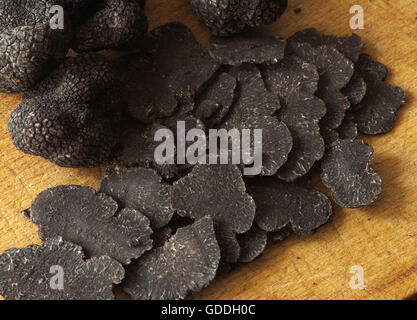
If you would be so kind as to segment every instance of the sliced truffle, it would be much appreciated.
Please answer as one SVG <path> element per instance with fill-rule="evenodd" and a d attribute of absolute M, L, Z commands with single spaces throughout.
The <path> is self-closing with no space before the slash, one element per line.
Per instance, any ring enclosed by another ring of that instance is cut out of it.
<path fill-rule="evenodd" d="M 208 27 L 214 35 L 223 36 L 227 36 L 245 31 L 249 28 L 270 24 L 276 21 L 286 10 L 288 2 L 287 0 L 255 0 L 251 1 L 219 0 L 190 0 L 200 21 Z"/>
<path fill-rule="evenodd" d="M 262 130 L 262 164 L 261 175 L 274 175 L 277 171 L 287 160 L 293 144 L 291 133 L 285 124 L 276 118 L 274 114 L 281 108 L 279 100 L 275 95 L 266 90 L 260 71 L 255 65 L 245 64 L 241 66 L 233 68 L 230 72 L 238 81 L 238 97 L 231 110 L 226 121 L 221 127 L 228 130 L 235 129 L 241 130 L 246 129 L 251 129 L 251 154 L 254 154 L 253 134 L 254 130 L 258 129 Z"/>
<path fill-rule="evenodd" d="M 335 202 L 344 207 L 351 208 L 355 208 L 371 204 L 377 199 L 382 190 L 382 182 L 379 176 L 370 166 L 373 161 L 373 148 L 362 141 L 358 140 L 338 140 L 328 151 L 322 161 L 321 166 L 323 170 L 321 177 L 324 184 L 332 190 L 332 195 Z"/>
<path fill-rule="evenodd" d="M 123 289 L 134 298 L 139 300 L 172 300 L 185 298 L 188 294 L 196 292 L 208 285 L 214 279 L 219 264 L 220 256 L 220 251 L 216 239 L 213 227 L 213 222 L 211 218 L 206 217 L 197 221 L 191 225 L 178 230 L 176 234 L 169 239 L 164 246 L 153 250 L 127 267 L 127 274 L 123 284 Z"/>
<path fill-rule="evenodd" d="M 58 165 L 66 167 L 93 167 L 109 161 L 113 156 L 119 141 L 120 127 L 120 115 L 123 104 L 119 95 L 115 94 L 116 86 L 114 70 L 104 57 L 97 54 L 88 54 L 75 57 L 69 57 L 47 78 L 25 94 L 20 105 L 13 110 L 9 119 L 9 130 L 13 143 L 19 150 L 32 155 L 43 157 Z"/>
<path fill-rule="evenodd" d="M 65 29 L 52 29 L 50 21 L 52 16 L 50 11 L 55 1 L 43 0 L 14 0 L 12 1 L 1 1 L 0 6 L 1 17 L 0 18 L 0 92 L 13 93 L 25 92 L 33 87 L 50 72 L 58 64 L 64 59 L 70 47 L 72 34 L 71 27 L 66 25 Z M 65 19 L 65 23 L 70 24 L 69 19 Z"/>
<path fill-rule="evenodd" d="M 152 248 L 152 242 L 150 238 L 152 231 L 149 226 L 149 220 L 138 211 L 131 209 L 124 209 L 117 213 L 118 205 L 110 196 L 98 193 L 89 187 L 75 186 L 58 186 L 44 191 L 35 198 L 28 212 L 31 221 L 38 226 L 39 237 L 44 240 L 58 236 L 62 236 L 65 240 L 81 245 L 88 257 L 107 255 L 124 264 L 130 263 L 131 259 L 140 257 L 144 252 Z"/>
<path fill-rule="evenodd" d="M 207 89 L 202 94 L 198 99 L 198 101 L 195 113 L 196 117 L 203 120 L 207 128 L 213 128 L 224 121 L 234 100 L 237 83 L 236 79 L 227 73 L 220 73 L 209 85 Z"/>
<path fill-rule="evenodd" d="M 307 181 L 302 180 L 291 183 L 284 182 L 274 177 L 247 179 L 246 184 L 248 192 L 254 199 L 257 207 L 256 217 L 255 219 L 258 226 L 263 230 L 269 232 L 276 232 L 288 226 L 297 234 L 309 234 L 328 221 L 332 213 L 332 208 L 330 200 Z"/>
<path fill-rule="evenodd" d="M 86 260 L 81 247 L 65 241 L 60 236 L 46 241 L 40 246 L 34 245 L 21 249 L 10 249 L 0 255 L 0 295 L 9 300 L 111 300 L 115 298 L 113 292 L 113 285 L 121 283 L 125 273 L 123 267 L 116 261 L 107 256 L 97 257 Z M 57 277 L 59 272 L 63 272 L 62 282 Z"/>
<path fill-rule="evenodd" d="M 127 50 L 139 47 L 141 39 L 146 32 L 148 27 L 148 23 L 141 4 L 135 0 L 104 0 L 100 1 L 93 1 L 84 9 L 83 16 L 76 26 L 73 49 L 78 52 L 96 51 L 106 49 L 123 49 Z"/>
<path fill-rule="evenodd" d="M 352 140 L 356 138 L 358 134 L 358 130 L 357 125 L 355 121 L 354 115 L 351 112 L 347 111 L 347 112 L 341 126 L 337 129 L 339 138 L 342 139 L 350 139 Z"/>
<path fill-rule="evenodd" d="M 286 41 L 277 36 L 270 36 L 254 33 L 249 33 L 226 38 L 212 36 L 210 40 L 210 55 L 218 62 L 224 65 L 230 65 L 237 66 L 244 63 L 261 64 L 271 64 L 276 63 L 284 57 Z"/>
<path fill-rule="evenodd" d="M 266 247 L 267 242 L 268 238 L 267 236 L 267 232 L 261 229 L 255 224 L 249 231 L 243 234 L 237 235 L 240 247 L 241 248 L 240 253 L 239 262 L 243 262 L 245 263 L 253 261 L 257 257 L 262 254 Z"/>
<path fill-rule="evenodd" d="M 331 35 L 327 35 L 321 34 L 314 28 L 310 28 L 298 32 L 293 35 L 290 40 L 293 41 L 303 43 L 308 43 L 314 47 L 317 47 L 325 45 L 333 47 L 343 54 L 347 58 L 354 62 L 358 61 L 361 51 L 363 44 L 361 37 L 353 33 L 351 36 L 342 37 L 338 37 Z"/>
<path fill-rule="evenodd" d="M 295 57 L 288 57 L 276 64 L 268 66 L 263 69 L 263 75 L 268 90 L 279 97 L 282 106 L 277 114 L 279 120 L 286 124 L 291 133 L 293 140 L 293 147 L 288 157 L 288 161 L 278 170 L 278 177 L 287 181 L 292 181 L 306 174 L 311 169 L 315 162 L 319 160 L 323 157 L 325 148 L 323 139 L 320 133 L 319 121 L 322 119 L 326 112 L 325 103 L 314 95 L 317 90 L 319 75 L 315 66 L 311 64 L 304 62 Z"/>
<path fill-rule="evenodd" d="M 122 208 L 132 208 L 144 214 L 150 220 L 151 228 L 161 228 L 168 224 L 171 219 L 174 212 L 171 208 L 170 190 L 171 186 L 162 182 L 162 178 L 157 172 L 152 169 L 142 168 L 121 168 L 117 167 L 112 169 L 107 170 L 101 180 L 99 186 L 99 192 L 106 194 L 110 196 L 117 201 Z"/>
<path fill-rule="evenodd" d="M 327 110 L 326 114 L 320 123 L 320 127 L 325 131 L 335 130 L 340 126 L 344 118 L 346 110 L 350 109 L 350 103 L 347 97 L 341 93 L 341 89 L 345 87 L 349 83 L 354 71 L 354 67 L 353 63 L 334 48 L 330 46 L 324 46 L 314 47 L 307 43 L 301 43 L 294 40 L 289 40 L 287 47 L 287 55 L 294 55 L 305 61 L 315 65 L 320 75 L 320 79 L 318 89 L 317 96 L 325 102 Z M 326 137 L 327 133 L 322 135 Z M 330 142 L 326 141 L 327 145 Z"/>
<path fill-rule="evenodd" d="M 177 181 L 173 184 L 172 195 L 172 206 L 177 212 L 181 216 L 197 219 L 207 216 L 213 217 L 219 243 L 222 249 L 222 257 L 229 257 L 223 253 L 227 253 L 230 248 L 221 245 L 233 242 L 234 234 L 247 232 L 251 228 L 255 215 L 255 204 L 253 200 L 245 191 L 245 185 L 242 179 L 242 175 L 238 167 L 233 165 L 196 165 L 191 172 L 185 177 Z M 235 260 L 230 258 L 226 260 Z M 236 252 L 235 248 L 232 252 Z"/>
<path fill-rule="evenodd" d="M 119 64 L 126 73 L 122 76 L 127 88 L 128 108 L 129 114 L 134 118 L 144 123 L 150 123 L 153 119 L 168 117 L 174 113 L 180 100 L 184 97 L 193 96 L 203 88 L 208 80 L 212 78 L 220 66 L 204 51 L 195 39 L 191 31 L 185 26 L 179 23 L 170 23 L 154 30 L 145 37 L 142 47 L 147 56 L 136 54 L 123 58 Z"/>
<path fill-rule="evenodd" d="M 386 133 L 392 130 L 396 121 L 396 114 L 400 107 L 405 104 L 405 93 L 403 89 L 399 87 L 393 87 L 384 82 L 387 75 L 387 70 L 385 66 L 375 61 L 368 55 L 362 54 L 357 65 L 357 70 L 365 80 L 367 85 L 367 92 L 365 97 L 359 105 L 355 106 L 355 120 L 357 123 L 359 131 L 363 133 L 372 135 Z"/>

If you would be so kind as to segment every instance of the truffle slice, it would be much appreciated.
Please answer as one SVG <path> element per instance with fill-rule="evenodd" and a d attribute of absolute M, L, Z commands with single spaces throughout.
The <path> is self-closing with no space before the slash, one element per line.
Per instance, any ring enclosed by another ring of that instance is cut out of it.
<path fill-rule="evenodd" d="M 325 150 L 324 141 L 320 133 L 319 121 L 322 119 L 326 112 L 326 108 L 324 102 L 315 96 L 319 79 L 319 75 L 314 65 L 302 61 L 295 57 L 286 57 L 285 59 L 276 64 L 268 66 L 263 69 L 264 80 L 269 91 L 279 97 L 282 106 L 277 114 L 279 120 L 286 124 L 291 133 L 293 140 L 293 147 L 288 157 L 288 161 L 278 170 L 278 178 L 288 181 L 293 181 L 309 172 L 315 162 L 322 158 Z"/>
<path fill-rule="evenodd" d="M 367 92 L 365 97 L 359 105 L 355 107 L 355 121 L 357 122 L 359 131 L 363 133 L 372 135 L 386 133 L 392 130 L 395 124 L 396 118 L 396 114 L 400 107 L 405 104 L 405 93 L 403 89 L 399 87 L 394 87 L 387 84 L 383 81 L 386 77 L 387 73 L 386 67 L 379 63 L 372 60 L 370 56 L 362 54 L 357 65 L 357 71 L 362 75 L 366 82 L 367 86 Z"/>
<path fill-rule="evenodd" d="M 62 236 L 65 240 L 75 243 L 83 247 L 84 251 L 88 257 L 107 255 L 124 264 L 130 263 L 131 259 L 140 257 L 144 252 L 152 248 L 152 242 L 150 238 L 152 231 L 149 226 L 149 220 L 138 211 L 131 209 L 124 209 L 117 213 L 118 205 L 110 196 L 98 193 L 89 187 L 75 186 L 58 186 L 44 191 L 36 197 L 27 213 L 32 222 L 38 226 L 39 237 L 43 240 L 58 236 Z"/>
<path fill-rule="evenodd" d="M 213 128 L 224 121 L 232 105 L 234 100 L 237 83 L 236 79 L 227 73 L 220 73 L 209 85 L 207 89 L 202 94 L 198 99 L 198 101 L 195 113 L 196 117 L 202 119 L 206 125 L 207 128 Z"/>
<path fill-rule="evenodd" d="M 191 172 L 185 177 L 173 183 L 172 194 L 172 206 L 177 212 L 181 216 L 197 219 L 207 216 L 213 217 L 216 231 L 224 258 L 230 256 L 225 254 L 230 248 L 222 244 L 233 242 L 234 234 L 247 232 L 251 228 L 255 215 L 255 204 L 253 200 L 245 191 L 245 185 L 242 179 L 241 173 L 238 167 L 233 165 L 196 165 Z M 236 245 L 232 251 L 236 252 Z"/>
<path fill-rule="evenodd" d="M 333 47 L 343 54 L 347 58 L 354 62 L 357 62 L 359 58 L 363 44 L 361 37 L 353 33 L 351 36 L 342 37 L 338 37 L 331 35 L 327 35 L 321 34 L 314 28 L 310 28 L 298 32 L 293 35 L 289 40 L 302 43 L 308 43 L 314 47 L 317 47 L 325 45 Z"/>
<path fill-rule="evenodd" d="M 261 229 L 255 224 L 249 231 L 243 234 L 237 235 L 240 247 L 241 248 L 240 253 L 239 262 L 243 262 L 245 263 L 253 261 L 257 257 L 262 254 L 266 247 L 267 241 L 267 232 Z"/>
<path fill-rule="evenodd" d="M 339 140 L 328 151 L 322 161 L 321 166 L 323 170 L 321 177 L 324 184 L 333 190 L 333 198 L 339 205 L 349 208 L 355 208 L 371 204 L 377 199 L 382 190 L 382 182 L 379 176 L 370 166 L 373 160 L 373 148 L 362 141 L 356 140 Z"/>
<path fill-rule="evenodd" d="M 139 300 L 171 300 L 184 298 L 191 293 L 197 292 L 209 284 L 214 279 L 219 264 L 220 256 L 220 252 L 214 232 L 212 219 L 208 217 L 204 217 L 193 224 L 178 230 L 177 233 L 168 240 L 163 247 L 157 248 L 148 253 L 128 266 L 126 271 L 127 275 L 123 283 L 123 289 L 134 298 Z"/>
<path fill-rule="evenodd" d="M 244 63 L 261 64 L 265 63 L 270 64 L 276 63 L 284 57 L 286 41 L 277 36 L 269 36 L 253 33 L 238 35 L 228 38 L 224 38 L 212 36 L 210 40 L 210 54 L 219 64 L 238 66 Z"/>
<path fill-rule="evenodd" d="M 113 284 L 121 283 L 125 273 L 123 267 L 116 261 L 107 256 L 97 257 L 86 260 L 81 247 L 65 241 L 60 236 L 46 241 L 40 246 L 34 245 L 21 249 L 11 249 L 0 255 L 0 293 L 5 299 L 16 300 L 111 300 L 115 298 L 113 292 Z M 53 279 L 63 271 L 63 283 L 58 279 Z"/>
<path fill-rule="evenodd" d="M 140 3 L 135 0 L 104 0 L 98 1 L 90 2 L 88 7 L 82 10 L 89 12 L 86 15 L 75 28 L 75 36 L 73 49 L 78 52 L 97 51 L 105 49 L 123 49 L 127 50 L 139 47 L 141 39 L 146 32 L 148 27 L 148 22 Z"/>
<path fill-rule="evenodd" d="M 160 175 L 152 169 L 140 168 L 121 168 L 117 167 L 112 169 L 108 169 L 100 181 L 99 192 L 110 196 L 117 201 L 122 208 L 131 208 L 143 213 L 150 221 L 151 228 L 160 228 L 168 224 L 171 219 L 174 212 L 171 208 L 170 190 L 171 186 L 165 183 L 162 183 L 162 179 Z"/>
<path fill-rule="evenodd" d="M 350 103 L 347 97 L 341 93 L 341 89 L 345 87 L 349 83 L 354 71 L 354 67 L 353 63 L 334 48 L 329 46 L 325 46 L 313 47 L 307 43 L 300 43 L 293 40 L 289 40 L 287 48 L 287 55 L 294 55 L 305 61 L 315 65 L 320 75 L 320 79 L 318 89 L 317 96 L 325 102 L 327 110 L 326 114 L 320 123 L 320 127 L 325 131 L 335 130 L 340 126 L 344 118 L 346 110 L 350 109 Z M 324 138 L 329 135 L 323 134 Z M 329 145 L 329 140 L 325 142 Z"/>
<path fill-rule="evenodd" d="M 277 171 L 287 160 L 293 144 L 292 136 L 286 125 L 273 115 L 281 108 L 278 97 L 266 90 L 259 68 L 253 65 L 245 64 L 230 70 L 231 74 L 238 80 L 238 97 L 229 114 L 226 122 L 221 127 L 228 130 L 235 129 L 242 131 L 242 129 L 251 129 L 251 154 L 254 154 L 253 132 L 257 129 L 262 130 L 262 164 L 261 175 L 274 175 Z"/>
<path fill-rule="evenodd" d="M 0 18 L 0 92 L 11 93 L 17 93 L 24 92 L 32 88 L 59 64 L 65 57 L 70 47 L 71 43 L 72 34 L 70 26 L 63 29 L 52 29 L 50 21 L 52 16 L 49 11 L 55 3 L 48 0 L 14 0 L 12 1 L 1 1 L 0 6 L 1 17 Z M 69 19 L 65 19 L 65 23 L 71 25 Z"/>
<path fill-rule="evenodd" d="M 23 96 L 22 103 L 13 110 L 9 119 L 9 131 L 13 143 L 20 150 L 31 155 L 40 156 L 60 166 L 69 167 L 93 167 L 110 161 L 114 154 L 119 141 L 121 107 L 123 106 L 120 95 L 115 94 L 116 86 L 114 70 L 104 57 L 97 54 L 80 55 L 75 58 L 69 57 L 47 78 Z"/>
<path fill-rule="evenodd" d="M 154 30 L 145 37 L 142 44 L 143 51 L 147 54 L 149 58 L 137 54 L 123 58 L 121 65 L 123 65 L 126 73 L 123 77 L 127 86 L 128 106 L 129 114 L 134 118 L 144 123 L 150 123 L 153 119 L 167 117 L 173 114 L 182 98 L 192 96 L 199 92 L 214 75 L 220 66 L 204 51 L 195 39 L 191 31 L 185 26 L 179 23 L 170 23 Z"/>
<path fill-rule="evenodd" d="M 246 184 L 248 192 L 254 199 L 257 207 L 256 217 L 255 219 L 258 226 L 263 230 L 269 232 L 276 232 L 288 226 L 297 234 L 310 234 L 319 227 L 327 222 L 332 214 L 332 207 L 329 199 L 308 182 L 304 181 L 297 181 L 293 183 L 286 183 L 274 177 L 263 178 L 247 179 Z"/>
<path fill-rule="evenodd" d="M 209 28 L 214 35 L 223 36 L 227 36 L 245 31 L 249 28 L 273 23 L 286 11 L 288 0 L 258 0 L 246 1 L 224 0 L 191 0 L 194 9 L 201 22 Z"/>

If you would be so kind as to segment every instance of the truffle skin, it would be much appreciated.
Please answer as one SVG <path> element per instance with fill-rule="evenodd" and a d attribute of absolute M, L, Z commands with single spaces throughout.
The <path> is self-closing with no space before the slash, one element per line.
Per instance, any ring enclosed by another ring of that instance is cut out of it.
<path fill-rule="evenodd" d="M 338 140 L 327 152 L 321 163 L 323 171 L 321 176 L 323 183 L 333 191 L 332 197 L 339 205 L 349 208 L 355 208 L 368 205 L 374 202 L 378 197 L 382 190 L 382 182 L 379 176 L 370 166 L 373 160 L 373 148 L 362 141 L 358 140 Z"/>
<path fill-rule="evenodd" d="M 46 241 L 41 246 L 35 245 L 29 246 L 23 249 L 11 249 L 0 255 L 0 295 L 9 300 L 114 300 L 113 285 L 121 283 L 125 273 L 123 267 L 116 261 L 107 256 L 97 257 L 85 260 L 82 248 L 69 242 L 64 241 L 60 236 Z M 62 267 L 64 274 L 63 290 L 51 289 L 53 274 L 54 266 Z"/>
<path fill-rule="evenodd" d="M 18 93 L 27 91 L 42 79 L 58 64 L 64 59 L 70 47 L 72 35 L 69 19 L 65 19 L 65 25 L 64 29 L 52 29 L 50 25 L 51 16 L 49 11 L 56 2 L 47 0 L 19 0 L 7 1 L 1 0 L 0 6 L 0 92 L 11 93 Z"/>
<path fill-rule="evenodd" d="M 185 98 L 193 97 L 203 89 L 206 84 L 215 74 L 220 66 L 204 51 L 191 32 L 185 25 L 178 23 L 169 23 L 151 31 L 143 40 L 142 49 L 145 54 L 135 54 L 123 58 L 118 63 L 123 71 L 122 77 L 125 84 L 128 103 L 128 113 L 135 119 L 143 123 L 149 123 L 158 118 L 169 117 L 175 112 L 179 102 Z"/>
<path fill-rule="evenodd" d="M 286 227 L 290 227 L 296 234 L 310 234 L 319 227 L 327 222 L 332 214 L 332 208 L 330 200 L 307 181 L 301 180 L 290 184 L 273 177 L 264 178 L 246 179 L 247 192 L 254 198 L 257 208 L 255 221 L 262 230 L 269 232 L 275 232 L 281 230 Z"/>
<path fill-rule="evenodd" d="M 165 183 L 162 183 L 162 179 L 160 175 L 152 169 L 140 168 L 116 168 L 112 169 L 108 169 L 100 181 L 99 192 L 112 196 L 123 208 L 130 208 L 135 209 L 144 214 L 150 220 L 152 228 L 161 228 L 168 224 L 172 217 L 174 212 L 171 208 L 170 190 L 171 186 Z"/>
<path fill-rule="evenodd" d="M 125 280 L 123 282 L 123 289 L 134 298 L 140 300 L 175 300 L 185 298 L 188 294 L 196 292 L 208 285 L 214 278 L 219 265 L 220 255 L 220 251 L 216 239 L 213 227 L 213 222 L 211 218 L 205 217 L 188 226 L 181 229 L 166 242 L 164 246 L 153 250 L 127 267 Z"/>
<path fill-rule="evenodd" d="M 392 130 L 396 121 L 396 112 L 406 103 L 406 95 L 402 88 L 389 85 L 384 82 L 387 75 L 387 68 L 380 63 L 375 61 L 368 55 L 362 53 L 356 66 L 356 70 L 364 78 L 367 85 L 367 91 L 364 99 L 355 108 L 355 120 L 357 123 L 359 131 L 365 134 L 373 135 L 386 133 Z"/>
<path fill-rule="evenodd" d="M 304 62 L 295 57 L 287 57 L 276 64 L 263 68 L 263 74 L 265 83 L 269 91 L 278 96 L 282 107 L 277 113 L 278 119 L 285 123 L 291 133 L 293 140 L 293 147 L 288 157 L 288 161 L 278 170 L 278 177 L 288 182 L 293 181 L 309 172 L 315 162 L 322 158 L 325 150 L 324 141 L 320 133 L 319 121 L 322 119 L 326 112 L 325 103 L 314 95 L 317 90 L 319 79 L 319 75 L 315 66 L 311 64 Z"/>
<path fill-rule="evenodd" d="M 287 0 L 254 0 L 250 1 L 238 0 L 190 0 L 199 19 L 203 23 L 209 28 L 214 35 L 221 36 L 228 36 L 245 31 L 249 28 L 270 24 L 276 21 L 286 10 L 288 2 Z"/>
<path fill-rule="evenodd" d="M 286 125 L 275 117 L 275 113 L 279 110 L 281 106 L 277 96 L 267 91 L 260 72 L 256 65 L 244 64 L 240 66 L 232 68 L 229 72 L 238 80 L 237 98 L 228 116 L 227 120 L 221 127 L 228 130 L 235 129 L 241 130 L 246 129 L 254 130 L 257 129 L 262 129 L 262 166 L 261 175 L 267 176 L 276 174 L 277 170 L 286 162 L 293 145 L 291 133 Z M 251 148 L 253 149 L 253 137 L 251 137 Z M 254 150 L 251 150 L 252 155 Z"/>
<path fill-rule="evenodd" d="M 224 65 L 230 65 L 237 66 L 243 63 L 262 64 L 272 64 L 276 63 L 284 57 L 286 41 L 277 36 L 270 36 L 254 33 L 248 33 L 250 34 L 237 35 L 227 38 L 212 36 L 210 40 L 210 55 L 218 62 Z"/>
<path fill-rule="evenodd" d="M 88 257 L 95 256 L 107 255 L 124 264 L 130 263 L 131 259 L 140 257 L 144 252 L 152 248 L 152 242 L 150 238 L 152 231 L 149 226 L 149 220 L 138 211 L 131 209 L 124 209 L 117 213 L 118 205 L 110 196 L 98 193 L 89 187 L 75 186 L 58 186 L 44 191 L 35 198 L 29 210 L 29 219 L 38 226 L 39 237 L 43 240 L 57 236 L 61 236 L 66 240 L 82 246 Z"/>
<path fill-rule="evenodd" d="M 217 236 L 219 237 L 219 244 L 226 243 L 230 243 L 230 238 L 233 239 L 235 233 L 245 233 L 251 228 L 255 215 L 255 204 L 252 198 L 247 194 L 240 170 L 236 165 L 196 165 L 188 175 L 178 181 L 174 182 L 172 192 L 172 206 L 177 212 L 181 216 L 197 219 L 205 216 L 209 216 L 213 217 Z M 222 258 L 228 249 L 221 246 L 222 252 Z"/>
<path fill-rule="evenodd" d="M 119 141 L 120 128 L 120 116 L 122 104 L 120 95 L 116 94 L 116 87 L 114 70 L 104 57 L 96 54 L 79 55 L 75 58 L 69 57 L 47 78 L 23 96 L 22 103 L 13 110 L 9 119 L 9 133 L 14 144 L 19 150 L 32 155 L 43 157 L 60 166 L 67 167 L 93 167 L 109 161 L 112 157 Z"/>
<path fill-rule="evenodd" d="M 90 11 L 90 14 L 76 26 L 74 40 L 73 49 L 78 52 L 98 51 L 105 49 L 121 49 L 126 50 L 139 47 L 141 39 L 146 32 L 148 27 L 148 22 L 141 5 L 137 0 L 105 0 L 96 3 L 84 10 Z"/>

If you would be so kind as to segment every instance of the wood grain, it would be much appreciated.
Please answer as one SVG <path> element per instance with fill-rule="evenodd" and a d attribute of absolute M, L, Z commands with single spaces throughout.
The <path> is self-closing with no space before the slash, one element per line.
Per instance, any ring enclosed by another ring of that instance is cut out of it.
<path fill-rule="evenodd" d="M 374 167 L 383 178 L 384 190 L 378 202 L 371 206 L 361 209 L 352 210 L 336 207 L 332 221 L 310 237 L 292 237 L 283 243 L 271 245 L 261 258 L 250 264 L 240 267 L 228 276 L 220 278 L 196 297 L 203 299 L 402 299 L 417 293 L 417 159 L 417 101 L 417 0 L 392 1 L 386 0 L 325 1 L 303 0 L 290 0 L 290 7 L 280 21 L 262 29 L 269 33 L 288 37 L 296 31 L 308 27 L 316 27 L 319 31 L 339 35 L 351 34 L 349 26 L 349 7 L 354 4 L 361 4 L 365 11 L 365 29 L 357 32 L 364 40 L 366 51 L 390 68 L 389 82 L 404 87 L 407 93 L 407 105 L 398 113 L 398 123 L 394 131 L 384 136 L 364 137 L 365 141 L 373 145 L 375 149 Z M 36 228 L 18 213 L 28 207 L 35 196 L 44 189 L 59 184 L 77 184 L 97 187 L 102 169 L 78 170 L 58 168 L 44 160 L 26 155 L 16 150 L 9 139 L 7 128 L 8 117 L 13 107 L 20 102 L 20 95 L 0 95 L 0 252 L 13 247 L 22 247 L 34 243 L 40 243 Z M 197 21 L 187 0 L 148 0 L 147 14 L 152 28 L 171 21 L 181 21 L 190 27 L 205 47 L 210 33 Z M 364 267 L 366 286 L 364 290 L 352 290 L 349 285 L 351 276 L 350 269 L 354 264 Z M 295 8 L 302 8 L 301 14 L 294 14 Z"/>

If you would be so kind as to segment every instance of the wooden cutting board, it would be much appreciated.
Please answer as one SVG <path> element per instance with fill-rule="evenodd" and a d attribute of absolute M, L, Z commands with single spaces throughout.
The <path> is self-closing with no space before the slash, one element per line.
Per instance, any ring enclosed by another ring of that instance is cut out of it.
<path fill-rule="evenodd" d="M 196 297 L 204 299 L 401 299 L 417 294 L 417 101 L 417 0 L 359 0 L 351 1 L 329 0 L 325 1 L 303 0 L 290 0 L 289 9 L 280 21 L 263 29 L 267 32 L 287 37 L 304 28 L 315 27 L 321 32 L 345 35 L 352 33 L 349 27 L 349 8 L 355 4 L 363 5 L 365 15 L 365 29 L 357 31 L 365 43 L 365 50 L 390 68 L 389 83 L 404 87 L 407 94 L 407 103 L 398 114 L 398 122 L 393 132 L 386 135 L 363 138 L 375 148 L 374 167 L 382 177 L 384 190 L 379 200 L 369 207 L 352 210 L 335 207 L 332 221 L 310 237 L 293 236 L 285 242 L 270 245 L 264 254 L 254 262 L 240 267 L 229 275 L 220 278 Z M 33 243 L 40 244 L 36 228 L 18 212 L 28 207 L 35 196 L 46 188 L 61 184 L 77 184 L 97 187 L 102 168 L 83 170 L 59 168 L 42 159 L 26 155 L 16 150 L 10 141 L 7 128 L 8 117 L 13 107 L 19 104 L 21 96 L 0 94 L 0 252 L 15 247 L 23 247 Z M 206 48 L 209 35 L 207 29 L 199 23 L 193 12 L 188 0 L 148 0 L 147 12 L 151 29 L 167 22 L 181 21 L 190 27 Z M 365 289 L 351 289 L 349 284 L 352 276 L 350 272 L 352 266 L 362 266 L 364 273 Z M 301 7 L 301 13 L 293 12 Z"/>

